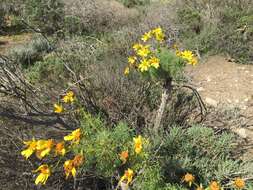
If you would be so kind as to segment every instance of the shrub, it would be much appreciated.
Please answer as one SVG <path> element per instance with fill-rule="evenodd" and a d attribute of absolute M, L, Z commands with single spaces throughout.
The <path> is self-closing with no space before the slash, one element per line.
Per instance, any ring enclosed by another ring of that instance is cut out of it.
<path fill-rule="evenodd" d="M 250 169 L 253 166 L 251 162 L 242 162 L 233 158 L 233 152 L 237 149 L 234 143 L 235 139 L 233 135 L 224 133 L 220 135 L 215 135 L 212 129 L 201 126 L 195 126 L 184 131 L 182 128 L 172 128 L 171 132 L 164 136 L 165 141 L 159 154 L 164 155 L 163 167 L 164 175 L 169 182 L 180 182 L 182 174 L 188 172 L 194 174 L 197 178 L 198 182 L 203 184 L 204 186 L 208 185 L 211 180 L 217 180 L 222 184 L 226 184 L 230 178 L 231 181 L 235 177 L 235 173 L 239 171 L 242 176 L 252 175 Z"/>
<path fill-rule="evenodd" d="M 250 52 L 252 52 L 252 47 L 251 43 L 252 39 L 252 29 L 253 25 L 250 19 L 253 15 L 252 8 L 249 1 L 246 0 L 242 1 L 211 1 L 207 3 L 204 1 L 190 1 L 184 0 L 177 3 L 178 8 L 177 15 L 177 22 L 180 29 L 180 37 L 187 47 L 193 48 L 201 54 L 209 53 L 224 53 L 229 55 L 240 63 L 252 63 L 252 56 Z"/>
<path fill-rule="evenodd" d="M 48 55 L 47 57 L 40 61 L 35 62 L 34 65 L 32 65 L 26 70 L 27 76 L 30 82 L 31 82 L 34 84 L 38 83 L 45 84 L 46 84 L 48 88 L 56 88 L 57 85 L 58 87 L 58 81 L 60 80 L 64 80 L 66 76 L 65 74 L 64 76 L 64 70 L 65 70 L 63 61 L 60 59 L 52 55 Z M 50 83 L 48 82 L 49 80 L 50 82 Z"/>
<path fill-rule="evenodd" d="M 39 36 L 35 36 L 30 43 L 28 43 L 24 45 L 20 45 L 20 46 L 10 50 L 9 55 L 12 59 L 14 63 L 19 64 L 24 68 L 28 68 L 29 66 L 33 65 L 34 62 L 38 60 L 41 60 L 44 54 L 49 52 L 52 49 L 48 41 L 43 38 Z"/>
<path fill-rule="evenodd" d="M 28 21 L 30 23 L 34 26 L 38 28 L 43 32 L 50 34 L 52 34 L 62 29 L 63 25 L 64 17 L 64 5 L 61 0 L 27 0 L 26 3 L 26 7 L 25 14 Z"/>
<path fill-rule="evenodd" d="M 64 164 L 64 171 L 68 178 L 77 176 L 81 177 L 83 181 L 90 180 L 87 176 L 92 175 L 96 180 L 92 183 L 87 183 L 86 187 L 94 189 L 111 189 L 111 187 L 119 187 L 126 178 L 124 178 L 124 172 L 130 168 L 134 171 L 134 175 L 129 179 L 129 184 L 135 189 L 146 189 L 151 190 L 156 189 L 160 190 L 175 189 L 188 189 L 188 184 L 183 184 L 182 177 L 187 173 L 195 175 L 195 184 L 201 184 L 206 188 L 212 180 L 218 181 L 221 186 L 226 186 L 233 187 L 231 181 L 238 177 L 245 178 L 252 175 L 252 162 L 245 162 L 233 159 L 232 153 L 236 147 L 234 136 L 230 134 L 215 135 L 212 129 L 201 126 L 195 126 L 185 130 L 180 127 L 174 127 L 167 133 L 159 137 L 151 136 L 147 138 L 139 136 L 141 145 L 140 147 L 135 139 L 131 139 L 136 136 L 136 132 L 123 123 L 119 123 L 113 127 L 108 126 L 98 117 L 94 117 L 79 108 L 80 128 L 72 132 L 64 137 L 64 147 L 50 146 L 50 151 L 45 155 L 46 159 L 41 160 L 40 164 L 47 164 L 46 166 L 53 169 L 49 176 L 49 180 L 60 164 Z M 37 143 L 36 148 L 32 150 L 39 159 L 40 154 L 46 150 L 46 145 L 40 153 L 40 145 L 49 141 L 47 140 L 34 140 L 32 141 Z M 71 162 L 73 157 L 77 160 L 72 162 L 78 171 L 77 173 L 67 173 L 70 171 L 65 165 Z M 29 147 L 28 145 L 21 155 L 30 157 L 31 155 L 27 155 Z M 246 186 L 249 190 L 252 184 L 248 180 Z M 78 105 L 78 100 L 73 100 L 72 105 Z M 66 112 L 69 106 L 63 103 Z M 54 149 L 59 150 L 58 154 L 54 155 Z M 77 186 L 83 182 L 79 182 L 75 185 Z M 56 141 L 52 139 L 54 143 L 62 141 Z M 121 154 L 125 151 L 128 154 Z M 56 166 L 55 165 L 57 158 L 58 160 Z"/>
<path fill-rule="evenodd" d="M 122 5 L 116 1 L 112 0 L 86 0 L 84 4 L 82 0 L 65 0 L 65 11 L 66 15 L 65 22 L 66 27 L 65 28 L 66 31 L 71 33 L 75 32 L 85 34 L 95 33 L 101 32 L 105 32 L 112 29 L 118 29 L 119 27 L 131 22 L 138 14 L 135 10 L 129 10 Z M 75 23 L 71 23 L 72 20 Z M 76 26 L 73 25 L 76 24 Z"/>

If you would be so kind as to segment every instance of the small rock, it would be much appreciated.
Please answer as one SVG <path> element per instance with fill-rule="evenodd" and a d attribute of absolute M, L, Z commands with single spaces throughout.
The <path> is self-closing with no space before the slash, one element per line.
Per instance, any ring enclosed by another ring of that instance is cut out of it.
<path fill-rule="evenodd" d="M 236 129 L 233 131 L 239 135 L 239 136 L 243 138 L 247 138 L 247 133 L 246 129 L 242 128 L 238 128 L 240 129 Z"/>
<path fill-rule="evenodd" d="M 217 101 L 211 98 L 208 98 L 208 96 L 205 100 L 207 104 L 208 104 L 214 107 L 217 107 L 218 103 Z"/>
<path fill-rule="evenodd" d="M 209 77 L 207 77 L 207 82 L 210 82 L 211 80 L 211 78 Z"/>
<path fill-rule="evenodd" d="M 196 91 L 200 92 L 206 90 L 202 87 L 200 87 L 196 89 L 198 90 Z"/>

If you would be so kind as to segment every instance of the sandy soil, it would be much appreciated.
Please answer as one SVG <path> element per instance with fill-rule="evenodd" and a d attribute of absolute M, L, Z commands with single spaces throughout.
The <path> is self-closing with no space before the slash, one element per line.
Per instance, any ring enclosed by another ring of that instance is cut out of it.
<path fill-rule="evenodd" d="M 192 66 L 187 68 L 187 73 L 190 77 L 193 83 L 196 87 L 202 96 L 204 101 L 208 104 L 212 106 L 216 107 L 222 104 L 227 107 L 237 107 L 241 109 L 243 113 L 249 116 L 253 116 L 253 65 L 243 65 L 234 63 L 227 61 L 224 57 L 218 56 L 213 56 L 206 60 L 205 62 L 193 67 Z"/>
<path fill-rule="evenodd" d="M 232 116 L 228 121 L 223 121 L 222 122 L 223 118 L 219 118 L 224 125 L 245 140 L 245 144 L 243 147 L 248 149 L 242 157 L 245 159 L 253 159 L 253 65 L 243 65 L 230 62 L 221 56 L 212 56 L 202 63 L 194 67 L 190 66 L 186 68 L 186 72 L 190 79 L 192 84 L 196 87 L 200 94 L 206 105 L 210 106 L 217 110 L 221 108 L 224 110 L 228 109 L 239 108 L 239 116 L 235 117 Z M 214 123 L 217 121 L 210 121 L 209 122 Z"/>

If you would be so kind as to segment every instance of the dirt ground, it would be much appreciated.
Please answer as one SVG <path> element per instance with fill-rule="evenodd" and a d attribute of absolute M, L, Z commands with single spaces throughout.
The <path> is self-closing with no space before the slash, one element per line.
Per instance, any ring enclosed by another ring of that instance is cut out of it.
<path fill-rule="evenodd" d="M 253 147 L 252 149 L 253 141 L 253 65 L 247 65 L 237 64 L 229 61 L 222 56 L 213 56 L 205 60 L 201 63 L 193 67 L 191 66 L 187 67 L 186 72 L 189 77 L 192 84 L 197 89 L 207 106 L 211 107 L 215 110 L 230 110 L 237 109 L 239 113 L 235 114 L 230 117 L 224 118 L 220 118 L 222 124 L 228 126 L 230 130 L 231 130 L 247 141 L 247 144 L 249 148 L 247 152 L 247 159 L 251 154 L 250 158 L 253 158 Z M 213 120 L 214 125 L 218 125 Z M 225 120 L 231 120 L 229 121 L 223 121 Z M 216 114 L 217 112 L 213 113 Z"/>
<path fill-rule="evenodd" d="M 23 44 L 27 42 L 32 38 L 32 34 L 28 33 L 23 33 L 23 34 L 7 36 L 1 36 L 0 34 L 0 54 L 6 54 L 8 50 L 17 46 Z"/>

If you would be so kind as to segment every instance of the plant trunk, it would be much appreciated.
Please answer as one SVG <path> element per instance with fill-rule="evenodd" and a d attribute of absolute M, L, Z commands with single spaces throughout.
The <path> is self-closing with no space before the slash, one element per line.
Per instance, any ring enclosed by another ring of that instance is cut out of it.
<path fill-rule="evenodd" d="M 158 110 L 157 113 L 155 120 L 154 126 L 154 130 L 155 134 L 157 134 L 159 130 L 161 123 L 162 118 L 165 108 L 167 104 L 168 99 L 171 93 L 172 87 L 172 79 L 167 79 L 163 87 L 163 91 L 161 99 L 161 102 Z"/>

